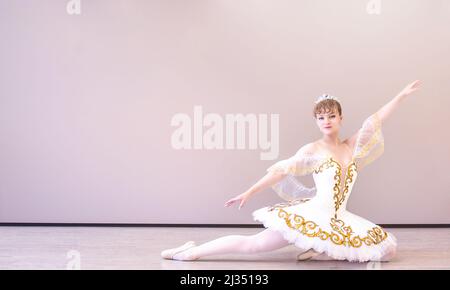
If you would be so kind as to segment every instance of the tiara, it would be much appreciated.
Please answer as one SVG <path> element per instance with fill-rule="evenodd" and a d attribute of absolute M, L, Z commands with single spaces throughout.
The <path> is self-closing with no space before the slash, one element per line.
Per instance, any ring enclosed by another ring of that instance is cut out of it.
<path fill-rule="evenodd" d="M 316 101 L 315 104 L 317 104 L 322 101 L 329 99 L 334 100 L 338 102 L 340 102 L 338 98 L 328 94 L 324 94 L 320 96 L 319 96 Z"/>

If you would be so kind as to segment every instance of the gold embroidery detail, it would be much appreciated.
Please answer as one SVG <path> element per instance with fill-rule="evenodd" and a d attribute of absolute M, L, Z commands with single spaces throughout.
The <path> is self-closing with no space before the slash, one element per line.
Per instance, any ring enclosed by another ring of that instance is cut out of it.
<path fill-rule="evenodd" d="M 320 165 L 315 171 L 316 174 L 320 172 L 333 166 L 333 164 L 336 164 L 336 169 L 334 178 L 335 182 L 333 189 L 334 193 L 333 197 L 335 205 L 335 218 L 337 218 L 337 212 L 344 201 L 347 193 L 348 193 L 349 187 L 352 182 L 354 177 L 353 173 L 357 171 L 357 167 L 354 160 L 348 165 L 347 172 L 344 182 L 344 188 L 345 189 L 341 190 L 341 181 L 342 169 L 341 165 L 331 157 Z"/>
<path fill-rule="evenodd" d="M 326 161 L 319 165 L 317 169 L 316 169 L 313 171 L 317 174 L 321 172 L 323 172 L 323 170 L 327 169 L 331 167 L 332 167 L 333 163 L 333 162 L 332 158 L 328 158 Z"/>
<path fill-rule="evenodd" d="M 374 160 L 376 159 L 383 153 L 384 149 L 384 144 L 382 141 L 379 146 L 374 149 L 373 148 L 371 149 L 372 151 L 370 156 L 366 158 L 364 158 L 364 156 L 359 159 L 359 165 L 361 168 L 364 167 L 369 164 Z"/>
<path fill-rule="evenodd" d="M 272 211 L 274 210 L 283 208 L 296 205 L 303 203 L 304 203 L 310 200 L 310 198 L 303 198 L 305 199 L 300 199 L 292 200 L 287 202 L 279 203 L 269 207 L 268 210 L 268 211 Z"/>
<path fill-rule="evenodd" d="M 338 162 L 334 161 L 336 162 L 334 162 L 337 166 L 334 178 L 335 182 L 335 184 L 333 188 L 334 194 L 335 210 L 335 217 L 337 217 L 337 211 L 339 207 L 339 200 L 342 199 L 341 194 L 340 185 L 341 187 L 341 175 L 342 171 L 340 166 Z"/>
<path fill-rule="evenodd" d="M 367 231 L 367 236 L 361 238 L 359 235 L 355 236 L 351 227 L 345 225 L 344 221 L 338 219 L 332 218 L 330 224 L 333 231 L 329 232 L 321 229 L 315 222 L 306 220 L 304 217 L 294 214 L 289 213 L 282 208 L 277 208 L 279 217 L 285 220 L 286 225 L 290 228 L 295 230 L 306 236 L 313 238 L 319 238 L 322 240 L 330 239 L 334 244 L 357 248 L 361 247 L 363 243 L 368 246 L 379 244 L 389 236 L 381 227 L 374 227 Z"/>
<path fill-rule="evenodd" d="M 337 218 L 337 212 L 344 201 L 346 197 L 347 192 L 348 194 L 349 187 L 353 180 L 353 170 L 357 171 L 356 170 L 356 165 L 353 161 L 348 167 L 347 172 L 344 183 L 344 190 L 340 191 L 339 192 L 337 196 L 336 194 L 334 198 L 335 200 L 335 209 L 336 213 L 335 214 L 335 218 Z"/>
<path fill-rule="evenodd" d="M 364 145 L 362 147 L 359 152 L 355 157 L 356 158 L 362 158 L 366 156 L 367 154 L 374 146 L 375 145 L 380 142 L 382 138 L 381 137 L 382 133 L 381 132 L 381 121 L 377 113 L 375 113 L 372 117 L 374 125 L 373 124 L 374 130 L 373 128 L 374 132 L 370 138 L 370 140 Z M 384 144 L 382 141 L 380 144 L 382 148 L 384 148 Z M 356 146 L 360 146 L 358 143 Z"/>
<path fill-rule="evenodd" d="M 332 218 L 330 224 L 333 230 L 339 233 L 341 239 L 336 244 L 347 246 L 351 246 L 356 248 L 360 247 L 363 243 L 368 246 L 382 242 L 387 236 L 387 233 L 382 230 L 381 228 L 377 227 L 372 228 L 372 229 L 367 231 L 368 235 L 366 237 L 354 236 L 352 238 L 353 232 L 351 226 L 345 226 L 345 223 L 341 220 Z"/>
<path fill-rule="evenodd" d="M 368 142 L 361 148 L 359 153 L 356 156 L 356 158 L 362 158 L 367 155 L 367 154 L 376 144 L 380 142 L 381 138 L 381 130 L 377 128 L 373 134 Z"/>

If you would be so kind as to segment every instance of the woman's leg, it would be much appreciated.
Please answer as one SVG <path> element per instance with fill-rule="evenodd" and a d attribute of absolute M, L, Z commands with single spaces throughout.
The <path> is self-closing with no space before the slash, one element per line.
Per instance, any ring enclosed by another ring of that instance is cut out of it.
<path fill-rule="evenodd" d="M 249 254 L 272 251 L 289 245 L 288 241 L 284 239 L 281 233 L 268 229 L 266 229 L 257 234 L 248 236 L 238 235 L 232 235 L 226 236 L 210 241 L 198 246 L 196 246 L 185 251 L 177 254 L 173 258 L 176 260 L 195 260 L 206 256 L 215 255 L 236 253 L 239 254 Z"/>

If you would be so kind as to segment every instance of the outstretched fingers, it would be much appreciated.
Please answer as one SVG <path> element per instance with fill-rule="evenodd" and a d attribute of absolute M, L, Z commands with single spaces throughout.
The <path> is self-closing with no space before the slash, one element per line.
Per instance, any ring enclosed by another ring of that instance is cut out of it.
<path fill-rule="evenodd" d="M 233 198 L 229 200 L 225 203 L 225 207 L 228 207 L 234 204 L 238 199 L 239 198 Z"/>

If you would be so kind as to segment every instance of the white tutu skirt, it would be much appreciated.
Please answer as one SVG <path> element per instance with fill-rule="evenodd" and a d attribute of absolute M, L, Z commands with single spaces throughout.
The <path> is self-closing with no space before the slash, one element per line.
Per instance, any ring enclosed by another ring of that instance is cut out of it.
<path fill-rule="evenodd" d="M 325 253 L 330 257 L 337 260 L 345 260 L 359 262 L 378 261 L 387 253 L 396 248 L 397 244 L 397 240 L 395 236 L 373 223 L 344 209 L 339 211 L 336 217 L 333 208 L 325 208 L 314 203 L 303 200 L 292 204 L 292 202 L 262 208 L 253 212 L 253 216 L 254 220 L 263 223 L 264 227 L 280 232 L 287 241 L 303 250 L 313 249 L 318 252 Z"/>

